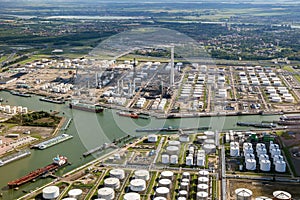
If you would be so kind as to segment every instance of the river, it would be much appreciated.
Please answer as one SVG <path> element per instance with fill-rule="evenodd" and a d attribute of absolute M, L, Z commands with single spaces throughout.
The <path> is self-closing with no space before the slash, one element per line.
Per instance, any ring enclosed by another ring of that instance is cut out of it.
<path fill-rule="evenodd" d="M 174 127 L 199 127 L 210 126 L 213 130 L 232 129 L 247 129 L 235 126 L 237 121 L 264 121 L 278 120 L 279 116 L 242 116 L 220 117 L 191 118 L 177 119 L 158 119 L 154 118 L 146 119 L 133 119 L 125 117 L 121 117 L 116 114 L 116 110 L 107 109 L 102 113 L 97 114 L 93 113 L 76 110 L 72 110 L 68 108 L 67 104 L 62 105 L 39 101 L 39 96 L 34 96 L 27 98 L 12 95 L 8 92 L 0 91 L 0 97 L 4 99 L 3 104 L 27 106 L 30 110 L 59 111 L 60 115 L 64 116 L 68 119 L 73 119 L 65 133 L 75 136 L 73 138 L 64 142 L 44 150 L 31 150 L 31 156 L 19 160 L 0 167 L 0 182 L 1 192 L 4 200 L 14 199 L 24 194 L 23 190 L 28 191 L 47 183 L 51 179 L 41 179 L 33 183 L 21 186 L 19 191 L 4 189 L 8 182 L 20 177 L 36 169 L 44 166 L 52 162 L 52 158 L 58 154 L 67 156 L 72 165 L 65 167 L 58 172 L 62 174 L 94 159 L 96 156 L 90 156 L 83 159 L 82 154 L 88 150 L 101 145 L 106 142 L 111 142 L 114 138 L 119 138 L 128 134 L 134 136 L 145 134 L 134 132 L 138 128 L 153 128 L 173 126 Z"/>

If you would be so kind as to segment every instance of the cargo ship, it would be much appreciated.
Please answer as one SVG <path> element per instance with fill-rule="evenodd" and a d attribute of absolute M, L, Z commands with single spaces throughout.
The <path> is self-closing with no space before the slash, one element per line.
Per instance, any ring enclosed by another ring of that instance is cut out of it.
<path fill-rule="evenodd" d="M 300 115 L 289 116 L 283 115 L 280 117 L 280 120 L 285 121 L 291 121 L 296 120 L 300 120 Z"/>
<path fill-rule="evenodd" d="M 65 101 L 61 99 L 57 99 L 45 97 L 41 98 L 38 100 L 51 103 L 60 104 L 64 104 L 65 102 Z"/>
<path fill-rule="evenodd" d="M 294 125 L 300 125 L 300 121 L 298 120 L 293 120 L 295 121 L 289 120 L 285 121 L 287 120 L 283 120 L 276 122 L 280 125 L 286 125 L 284 126 Z"/>
<path fill-rule="evenodd" d="M 51 171 L 55 170 L 64 166 L 68 164 L 68 160 L 67 158 L 63 156 L 57 155 L 54 159 L 53 157 L 53 162 L 50 164 L 42 168 L 37 169 L 22 177 L 13 181 L 9 182 L 8 185 L 11 189 L 12 188 L 18 187 L 33 180 L 34 179 L 38 178 L 43 175 Z"/>
<path fill-rule="evenodd" d="M 66 134 L 62 134 L 62 135 L 57 136 L 46 141 L 40 143 L 33 146 L 33 148 L 41 149 L 42 150 L 55 145 L 72 138 L 74 137 L 71 135 Z"/>
<path fill-rule="evenodd" d="M 123 116 L 132 118 L 137 119 L 139 118 L 139 115 L 135 113 L 120 112 L 118 112 L 119 117 L 120 116 Z"/>
<path fill-rule="evenodd" d="M 0 160 L 0 166 L 2 166 L 9 163 L 22 158 L 30 155 L 31 153 L 32 152 L 25 150 L 27 151 L 21 151 L 5 157 L 1 159 Z"/>
<path fill-rule="evenodd" d="M 72 102 L 69 104 L 69 108 L 72 109 L 80 110 L 90 112 L 100 113 L 103 112 L 104 108 L 99 105 L 95 104 L 95 105 L 90 104 L 86 104 L 77 102 Z"/>
<path fill-rule="evenodd" d="M 249 122 L 237 122 L 237 125 L 240 126 L 250 126 L 260 128 L 275 128 L 276 126 L 275 124 L 271 123 L 265 123 Z"/>

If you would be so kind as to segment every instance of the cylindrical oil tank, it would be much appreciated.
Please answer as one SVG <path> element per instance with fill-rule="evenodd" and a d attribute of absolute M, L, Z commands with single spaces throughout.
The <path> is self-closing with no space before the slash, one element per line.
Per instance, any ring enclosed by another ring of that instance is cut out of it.
<path fill-rule="evenodd" d="M 202 144 L 207 138 L 208 140 L 207 136 L 203 135 L 201 136 L 197 136 L 197 140 L 199 144 L 200 142 Z"/>
<path fill-rule="evenodd" d="M 189 135 L 187 134 L 181 134 L 179 137 L 179 141 L 182 142 L 189 142 Z"/>
<path fill-rule="evenodd" d="M 167 200 L 167 198 L 163 197 L 156 197 L 152 200 Z"/>
<path fill-rule="evenodd" d="M 120 182 L 118 178 L 106 178 L 104 181 L 104 185 L 105 187 L 109 187 L 114 189 L 118 189 L 120 186 Z"/>
<path fill-rule="evenodd" d="M 111 200 L 114 199 L 115 195 L 115 193 L 113 189 L 111 188 L 105 187 L 98 190 L 98 198 L 107 200 Z"/>
<path fill-rule="evenodd" d="M 162 163 L 165 164 L 169 164 L 170 162 L 170 156 L 166 154 L 163 154 L 162 157 Z"/>
<path fill-rule="evenodd" d="M 256 149 L 261 148 L 266 148 L 266 145 L 263 143 L 257 143 L 256 145 Z"/>
<path fill-rule="evenodd" d="M 204 149 L 206 154 L 211 154 L 216 152 L 216 145 L 212 144 L 205 144 L 203 145 L 203 149 Z"/>
<path fill-rule="evenodd" d="M 149 171 L 147 170 L 136 170 L 134 173 L 134 177 L 137 179 L 142 179 L 146 181 L 148 181 L 150 177 Z"/>
<path fill-rule="evenodd" d="M 275 143 L 271 144 L 270 145 L 269 150 L 271 153 L 272 149 L 279 149 L 279 145 L 277 144 L 273 144 Z"/>
<path fill-rule="evenodd" d="M 81 189 L 72 189 L 68 192 L 68 196 L 74 198 L 79 199 L 83 192 Z"/>
<path fill-rule="evenodd" d="M 251 147 L 247 147 L 243 149 L 244 154 L 253 154 L 253 148 Z"/>
<path fill-rule="evenodd" d="M 161 178 L 163 179 L 164 178 L 172 180 L 174 175 L 175 174 L 171 171 L 164 171 L 162 172 L 161 173 Z"/>
<path fill-rule="evenodd" d="M 125 177 L 125 171 L 122 169 L 114 169 L 110 170 L 110 176 L 112 177 L 119 178 L 117 179 L 123 180 Z"/>
<path fill-rule="evenodd" d="M 197 192 L 196 197 L 197 200 L 207 200 L 208 198 L 208 193 L 206 192 Z"/>
<path fill-rule="evenodd" d="M 256 149 L 257 155 L 258 157 L 263 154 L 263 155 L 266 154 L 267 154 L 267 149 L 265 148 L 258 148 Z"/>
<path fill-rule="evenodd" d="M 206 135 L 208 139 L 214 139 L 215 137 L 215 133 L 212 131 L 205 131 L 204 133 L 205 137 Z"/>
<path fill-rule="evenodd" d="M 171 155 L 178 155 L 179 151 L 179 147 L 177 146 L 168 146 L 166 149 L 168 154 Z"/>
<path fill-rule="evenodd" d="M 193 165 L 193 156 L 187 156 L 186 159 L 186 165 L 189 166 Z"/>
<path fill-rule="evenodd" d="M 276 161 L 275 166 L 275 171 L 277 172 L 284 173 L 286 170 L 286 162 L 284 161 Z"/>
<path fill-rule="evenodd" d="M 239 146 L 239 143 L 237 142 L 230 142 L 230 147 L 237 146 Z"/>
<path fill-rule="evenodd" d="M 130 193 L 126 193 L 123 198 L 123 200 L 140 200 L 141 199 L 140 194 L 133 192 L 128 192 Z"/>
<path fill-rule="evenodd" d="M 271 163 L 270 160 L 261 160 L 260 163 L 260 170 L 265 172 L 269 172 L 271 167 Z"/>
<path fill-rule="evenodd" d="M 179 197 L 183 197 L 187 198 L 188 196 L 188 192 L 185 190 L 180 190 L 179 193 Z"/>
<path fill-rule="evenodd" d="M 215 144 L 215 140 L 213 139 L 208 139 L 203 142 L 206 144 Z"/>
<path fill-rule="evenodd" d="M 197 186 L 197 190 L 198 192 L 202 191 L 207 192 L 208 190 L 208 186 L 209 188 L 208 184 L 205 184 L 201 183 L 203 184 L 198 184 Z"/>
<path fill-rule="evenodd" d="M 275 149 L 275 148 L 271 150 L 271 155 L 272 159 L 275 155 L 281 155 L 281 150 L 279 149 Z"/>
<path fill-rule="evenodd" d="M 255 155 L 251 153 L 246 153 L 248 154 L 244 154 L 245 160 L 250 159 L 254 159 L 255 157 Z"/>
<path fill-rule="evenodd" d="M 188 190 L 189 188 L 189 183 L 187 182 L 181 182 L 180 185 L 180 189 L 183 190 Z"/>
<path fill-rule="evenodd" d="M 269 156 L 267 154 L 263 154 L 259 156 L 259 161 L 264 160 L 269 160 Z"/>
<path fill-rule="evenodd" d="M 274 191 L 273 194 L 274 200 L 291 200 L 292 198 L 291 194 L 285 191 Z"/>
<path fill-rule="evenodd" d="M 278 161 L 282 161 L 283 160 L 283 156 L 281 155 L 274 155 L 273 160 L 274 164 L 275 163 Z"/>
<path fill-rule="evenodd" d="M 177 200 L 187 200 L 187 198 L 185 197 L 178 197 Z"/>
<path fill-rule="evenodd" d="M 203 177 L 207 177 L 208 179 L 209 173 L 207 170 L 200 170 L 198 173 L 199 176 Z"/>
<path fill-rule="evenodd" d="M 160 179 L 158 182 L 159 186 L 164 187 L 170 188 L 172 183 L 173 182 L 169 179 Z"/>
<path fill-rule="evenodd" d="M 190 179 L 190 173 L 188 172 L 183 172 L 182 177 L 183 178 L 185 178 Z"/>
<path fill-rule="evenodd" d="M 247 159 L 246 162 L 246 169 L 249 170 L 255 170 L 256 168 L 256 160 L 254 159 Z"/>
<path fill-rule="evenodd" d="M 43 198 L 46 199 L 56 199 L 60 194 L 59 187 L 55 186 L 47 186 L 49 187 L 45 187 L 42 192 L 43 192 Z"/>
<path fill-rule="evenodd" d="M 134 179 L 130 181 L 130 189 L 135 192 L 140 192 L 145 190 L 146 188 L 146 184 L 145 180 L 141 179 Z"/>
<path fill-rule="evenodd" d="M 186 178 L 184 178 L 180 181 L 183 182 L 185 182 L 190 183 L 190 179 Z"/>
<path fill-rule="evenodd" d="M 197 166 L 203 166 L 201 167 L 205 166 L 205 156 L 197 156 L 197 164 L 196 162 Z"/>
<path fill-rule="evenodd" d="M 156 196 L 158 196 L 168 198 L 170 194 L 170 192 L 169 188 L 165 187 L 158 187 L 156 190 Z"/>
<path fill-rule="evenodd" d="M 256 197 L 255 200 L 273 200 L 271 198 L 263 196 L 258 196 L 260 197 Z"/>
<path fill-rule="evenodd" d="M 170 158 L 170 163 L 173 164 L 178 164 L 178 156 L 176 155 L 171 155 Z"/>
<path fill-rule="evenodd" d="M 61 199 L 63 200 L 78 200 L 76 198 L 68 197 L 66 198 Z"/>
<path fill-rule="evenodd" d="M 252 196 L 253 194 L 251 190 L 244 188 L 239 188 L 235 190 L 236 198 L 236 200 L 251 200 L 252 198 Z"/>
<path fill-rule="evenodd" d="M 239 156 L 240 152 L 239 151 L 239 146 L 233 146 L 231 147 L 230 148 L 230 155 L 231 157 L 235 157 Z"/>
<path fill-rule="evenodd" d="M 209 178 L 207 177 L 198 177 L 198 184 L 202 184 L 200 183 L 204 184 L 208 184 L 209 180 Z"/>
<path fill-rule="evenodd" d="M 168 145 L 171 146 L 175 146 L 179 147 L 180 145 L 180 141 L 178 141 L 172 140 L 168 142 Z"/>
<path fill-rule="evenodd" d="M 245 142 L 244 144 L 243 142 L 243 150 L 247 148 L 252 148 L 252 143 Z"/>

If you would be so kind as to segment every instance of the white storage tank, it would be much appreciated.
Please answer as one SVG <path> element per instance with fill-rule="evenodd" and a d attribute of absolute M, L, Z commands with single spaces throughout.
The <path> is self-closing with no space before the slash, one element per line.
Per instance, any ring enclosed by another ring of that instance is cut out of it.
<path fill-rule="evenodd" d="M 281 155 L 281 151 L 282 150 L 275 148 L 271 150 L 271 155 L 272 159 L 275 155 Z"/>
<path fill-rule="evenodd" d="M 140 192 L 145 190 L 146 188 L 146 184 L 145 180 L 141 179 L 134 179 L 130 181 L 130 189 L 135 192 Z"/>
<path fill-rule="evenodd" d="M 187 182 L 181 182 L 180 185 L 180 189 L 183 190 L 188 190 L 189 188 L 189 183 Z"/>
<path fill-rule="evenodd" d="M 190 173 L 188 172 L 183 172 L 182 177 L 183 178 L 185 178 L 190 179 Z"/>
<path fill-rule="evenodd" d="M 187 198 L 185 197 L 178 197 L 177 200 L 187 200 Z"/>
<path fill-rule="evenodd" d="M 256 149 L 262 148 L 266 148 L 265 144 L 263 143 L 257 143 L 256 145 Z"/>
<path fill-rule="evenodd" d="M 284 161 L 276 161 L 275 166 L 275 171 L 278 172 L 282 173 L 286 172 L 286 162 Z"/>
<path fill-rule="evenodd" d="M 172 183 L 173 182 L 169 179 L 160 179 L 158 182 L 159 186 L 164 187 L 170 188 Z"/>
<path fill-rule="evenodd" d="M 266 154 L 261 154 L 259 157 L 259 162 L 262 160 L 269 160 L 269 156 Z"/>
<path fill-rule="evenodd" d="M 68 196 L 73 198 L 78 199 L 80 198 L 83 192 L 81 189 L 72 189 L 68 192 Z"/>
<path fill-rule="evenodd" d="M 61 199 L 63 200 L 78 200 L 76 198 L 68 197 L 66 198 Z"/>
<path fill-rule="evenodd" d="M 187 158 L 186 156 L 186 165 L 189 166 L 193 165 L 193 157 L 192 156 L 188 156 Z"/>
<path fill-rule="evenodd" d="M 197 156 L 197 166 L 201 166 L 201 167 L 205 166 L 205 157 L 203 156 Z"/>
<path fill-rule="evenodd" d="M 256 197 L 255 200 L 273 200 L 271 198 L 263 196 L 259 196 L 261 197 Z"/>
<path fill-rule="evenodd" d="M 207 177 L 198 177 L 198 184 L 202 184 L 200 183 L 204 184 L 208 184 L 209 180 L 209 178 Z"/>
<path fill-rule="evenodd" d="M 170 162 L 170 156 L 166 154 L 163 154 L 162 157 L 162 163 L 165 164 L 169 164 Z"/>
<path fill-rule="evenodd" d="M 120 186 L 120 182 L 118 178 L 113 178 L 114 177 L 110 178 L 106 178 L 104 181 L 104 185 L 105 187 L 109 187 L 114 189 L 118 189 Z"/>
<path fill-rule="evenodd" d="M 178 146 L 179 147 L 180 146 L 180 142 L 178 141 L 172 140 L 168 142 L 168 145 L 171 146 Z"/>
<path fill-rule="evenodd" d="M 178 155 L 179 149 L 179 147 L 177 146 L 168 146 L 166 149 L 168 154 L 171 155 Z"/>
<path fill-rule="evenodd" d="M 203 142 L 206 144 L 215 144 L 215 140 L 213 139 L 208 139 Z"/>
<path fill-rule="evenodd" d="M 230 149 L 230 156 L 232 157 L 236 157 L 240 155 L 239 148 L 239 146 L 231 146 Z"/>
<path fill-rule="evenodd" d="M 245 159 L 245 160 L 253 158 L 252 159 L 256 158 L 255 157 L 255 155 L 251 153 L 252 154 L 248 153 L 244 155 Z"/>
<path fill-rule="evenodd" d="M 183 197 L 187 198 L 188 197 L 188 193 L 187 190 L 180 190 L 179 193 L 179 197 Z"/>
<path fill-rule="evenodd" d="M 162 172 L 161 173 L 161 178 L 163 179 L 164 178 L 172 180 L 174 175 L 175 174 L 171 171 L 164 171 Z"/>
<path fill-rule="evenodd" d="M 197 200 L 207 200 L 208 198 L 208 193 L 206 192 L 197 192 L 196 197 Z"/>
<path fill-rule="evenodd" d="M 255 170 L 256 168 L 256 160 L 254 159 L 247 159 L 246 162 L 246 169 L 249 170 Z"/>
<path fill-rule="evenodd" d="M 152 200 L 168 200 L 164 197 L 156 197 Z"/>
<path fill-rule="evenodd" d="M 165 187 L 158 187 L 156 190 L 156 196 L 158 196 L 168 198 L 169 196 L 170 191 L 169 188 Z"/>
<path fill-rule="evenodd" d="M 282 160 L 281 161 L 283 160 L 283 156 L 281 155 L 274 155 L 273 160 L 274 164 L 278 161 Z"/>
<path fill-rule="evenodd" d="M 204 145 L 203 146 L 204 151 L 205 149 L 206 154 L 211 154 L 216 152 L 216 145 L 212 144 L 206 144 Z"/>
<path fill-rule="evenodd" d="M 204 135 L 206 135 L 208 139 L 214 139 L 215 135 L 216 134 L 212 131 L 206 131 L 205 130 Z"/>
<path fill-rule="evenodd" d="M 171 155 L 170 158 L 170 163 L 173 164 L 178 164 L 178 156 L 176 155 Z"/>
<path fill-rule="evenodd" d="M 122 169 L 114 169 L 110 170 L 110 176 L 112 177 L 119 178 L 117 179 L 123 180 L 125 177 L 125 171 Z"/>
<path fill-rule="evenodd" d="M 140 194 L 133 192 L 128 192 L 130 193 L 126 193 L 123 197 L 123 200 L 140 200 L 141 199 Z"/>
<path fill-rule="evenodd" d="M 274 200 L 291 200 L 292 198 L 291 194 L 285 191 L 274 191 L 273 194 Z"/>
<path fill-rule="evenodd" d="M 179 137 L 179 141 L 182 142 L 189 142 L 189 135 L 187 134 L 181 134 Z"/>
<path fill-rule="evenodd" d="M 149 171 L 147 170 L 136 170 L 134 173 L 135 178 L 138 179 L 142 179 L 146 181 L 148 181 L 150 177 Z"/>
<path fill-rule="evenodd" d="M 158 141 L 158 136 L 154 134 L 150 134 L 149 136 L 148 134 L 148 142 L 154 143 Z"/>
<path fill-rule="evenodd" d="M 98 193 L 98 197 L 99 199 L 112 200 L 115 198 L 115 193 L 113 189 L 112 188 L 104 187 L 105 188 L 100 188 L 97 193 Z"/>
<path fill-rule="evenodd" d="M 253 154 L 253 148 L 251 147 L 245 147 L 243 150 L 244 154 Z"/>
<path fill-rule="evenodd" d="M 267 149 L 265 148 L 257 148 L 256 151 L 257 151 L 257 155 L 258 157 L 263 154 L 267 154 Z"/>
<path fill-rule="evenodd" d="M 209 176 L 209 172 L 206 170 L 200 170 L 198 173 L 199 176 L 203 177 L 207 177 L 208 178 Z"/>
<path fill-rule="evenodd" d="M 45 187 L 42 192 L 43 192 L 43 198 L 46 199 L 56 199 L 60 194 L 59 187 L 55 186 L 47 186 L 49 187 Z"/>
<path fill-rule="evenodd" d="M 251 190 L 244 188 L 239 188 L 235 190 L 236 198 L 236 200 L 251 200 L 252 198 L 252 196 L 253 194 Z"/>
<path fill-rule="evenodd" d="M 197 140 L 199 143 L 203 143 L 207 138 L 207 136 L 203 135 L 199 136 L 197 136 Z"/>
<path fill-rule="evenodd" d="M 197 186 L 197 190 L 198 192 L 202 191 L 207 192 L 208 191 L 208 187 L 210 187 L 206 184 L 205 184 L 201 183 L 203 184 L 198 184 Z"/>
<path fill-rule="evenodd" d="M 180 181 L 183 182 L 185 182 L 190 183 L 190 179 L 186 178 L 184 178 Z"/>
<path fill-rule="evenodd" d="M 260 163 L 260 170 L 265 172 L 269 172 L 271 167 L 271 162 L 268 160 L 261 160 Z"/>

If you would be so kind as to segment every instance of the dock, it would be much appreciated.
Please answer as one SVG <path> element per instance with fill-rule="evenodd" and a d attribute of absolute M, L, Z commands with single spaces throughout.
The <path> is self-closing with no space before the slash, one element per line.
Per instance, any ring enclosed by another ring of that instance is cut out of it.
<path fill-rule="evenodd" d="M 117 148 L 117 146 L 115 144 L 111 143 L 112 144 L 105 143 L 100 146 L 92 149 L 84 153 L 83 154 L 84 157 L 86 157 L 98 151 L 100 151 L 110 148 Z"/>
<path fill-rule="evenodd" d="M 136 129 L 136 132 L 176 132 L 180 130 L 184 131 L 188 131 L 203 130 L 207 130 L 211 128 L 212 127 L 202 127 L 186 128 L 176 128 L 170 127 L 164 128 L 165 127 L 161 128 L 157 128 L 143 129 Z"/>

